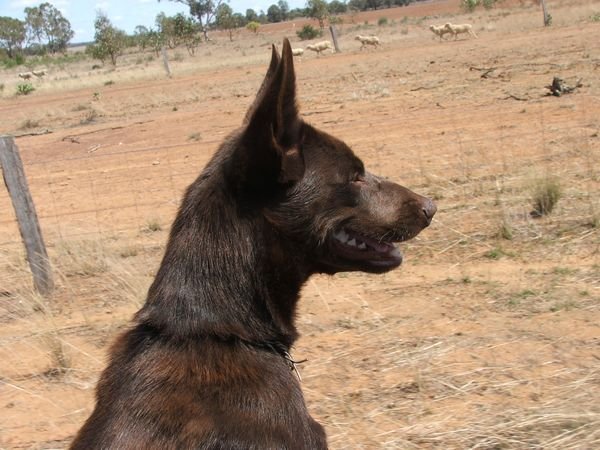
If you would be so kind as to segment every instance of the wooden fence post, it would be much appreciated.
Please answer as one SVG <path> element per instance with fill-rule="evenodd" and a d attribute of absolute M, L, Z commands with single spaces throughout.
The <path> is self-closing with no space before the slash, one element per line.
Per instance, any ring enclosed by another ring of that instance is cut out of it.
<path fill-rule="evenodd" d="M 337 33 L 335 29 L 331 24 L 329 27 L 333 42 L 336 53 L 340 53 L 341 51 L 339 47 L 337 37 Z"/>
<path fill-rule="evenodd" d="M 543 12 L 544 26 L 550 26 L 552 22 L 552 18 L 547 9 L 545 0 L 541 0 L 541 3 Z"/>
<path fill-rule="evenodd" d="M 4 181 L 10 195 L 17 219 L 20 233 L 26 249 L 27 257 L 32 274 L 35 289 L 42 295 L 47 295 L 51 293 L 54 287 L 51 269 L 40 229 L 34 204 L 30 194 L 19 152 L 12 136 L 0 136 L 0 165 L 2 170 Z"/>
<path fill-rule="evenodd" d="M 163 46 L 161 49 L 162 56 L 163 60 L 163 64 L 168 77 L 170 78 L 172 75 L 167 54 L 166 47 Z"/>

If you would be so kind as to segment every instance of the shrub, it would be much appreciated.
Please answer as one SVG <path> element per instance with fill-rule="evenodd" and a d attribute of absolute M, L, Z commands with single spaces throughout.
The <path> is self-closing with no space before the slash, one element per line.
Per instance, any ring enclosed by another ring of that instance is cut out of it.
<path fill-rule="evenodd" d="M 17 90 L 16 94 L 19 95 L 27 95 L 34 91 L 35 90 L 34 86 L 30 83 L 19 83 L 17 86 Z"/>
<path fill-rule="evenodd" d="M 30 129 L 39 127 L 40 124 L 39 121 L 32 119 L 28 119 L 21 125 L 20 129 L 27 130 L 25 129 Z"/>
<path fill-rule="evenodd" d="M 336 16 L 331 16 L 329 19 L 329 23 L 332 25 L 343 25 L 344 21 L 342 17 Z"/>
<path fill-rule="evenodd" d="M 386 26 L 388 25 L 388 21 L 387 17 L 380 17 L 378 20 L 378 26 Z"/>
<path fill-rule="evenodd" d="M 23 55 L 20 54 L 16 54 L 14 58 L 6 58 L 2 60 L 2 63 L 6 69 L 14 68 L 14 67 L 22 65 L 25 63 L 25 59 Z"/>
<path fill-rule="evenodd" d="M 596 12 L 598 13 L 595 13 L 590 16 L 590 20 L 593 22 L 600 22 L 600 12 Z"/>
<path fill-rule="evenodd" d="M 258 31 L 260 27 L 260 23 L 255 21 L 250 21 L 246 26 L 246 28 L 256 34 Z"/>
<path fill-rule="evenodd" d="M 557 178 L 547 178 L 542 180 L 537 181 L 533 187 L 533 193 L 532 197 L 533 203 L 533 211 L 530 213 L 535 217 L 539 217 L 551 213 L 560 198 L 562 194 L 560 183 Z"/>
<path fill-rule="evenodd" d="M 162 227 L 160 223 L 157 219 L 149 219 L 146 225 L 146 230 L 149 232 L 157 232 L 162 230 Z"/>
<path fill-rule="evenodd" d="M 513 238 L 513 229 L 509 222 L 508 222 L 506 218 L 503 218 L 502 222 L 498 231 L 498 236 L 503 239 L 508 240 L 512 240 Z"/>
<path fill-rule="evenodd" d="M 306 24 L 308 25 L 304 25 L 302 29 L 296 33 L 298 37 L 302 40 L 308 40 L 316 38 L 322 36 L 322 31 L 313 27 L 313 26 Z"/>
<path fill-rule="evenodd" d="M 479 4 L 479 0 L 461 0 L 461 8 L 468 12 L 471 12 L 475 10 L 475 9 Z"/>
<path fill-rule="evenodd" d="M 84 116 L 80 121 L 80 124 L 83 125 L 93 123 L 98 117 L 98 113 L 95 109 L 90 109 Z"/>

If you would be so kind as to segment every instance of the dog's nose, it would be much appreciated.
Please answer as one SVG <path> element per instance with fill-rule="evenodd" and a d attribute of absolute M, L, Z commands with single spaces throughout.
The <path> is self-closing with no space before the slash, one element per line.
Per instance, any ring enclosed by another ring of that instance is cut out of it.
<path fill-rule="evenodd" d="M 435 214 L 437 210 L 437 208 L 435 204 L 432 200 L 428 199 L 426 199 L 423 206 L 422 211 L 426 219 L 428 225 L 431 223 L 432 219 Z"/>

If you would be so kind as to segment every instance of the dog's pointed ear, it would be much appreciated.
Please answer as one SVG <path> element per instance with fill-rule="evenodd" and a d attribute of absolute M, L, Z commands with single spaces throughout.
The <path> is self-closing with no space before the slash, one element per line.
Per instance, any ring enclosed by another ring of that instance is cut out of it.
<path fill-rule="evenodd" d="M 249 114 L 246 127 L 243 133 L 243 141 L 246 151 L 251 154 L 247 155 L 248 168 L 253 172 L 246 174 L 251 177 L 263 179 L 260 184 L 276 182 L 283 184 L 299 180 L 304 172 L 304 162 L 301 150 L 301 137 L 302 122 L 299 116 L 296 100 L 296 91 L 295 76 L 291 46 L 288 39 L 284 39 L 282 55 L 276 64 L 274 62 L 276 53 L 274 49 L 271 65 L 258 96 Z"/>
<path fill-rule="evenodd" d="M 246 125 L 250 122 L 250 120 L 256 109 L 263 95 L 266 88 L 273 77 L 278 66 L 280 61 L 280 57 L 275 44 L 272 44 L 272 50 L 271 61 L 269 67 L 261 85 L 257 93 L 256 99 L 253 103 L 249 108 L 244 119 L 243 124 Z"/>

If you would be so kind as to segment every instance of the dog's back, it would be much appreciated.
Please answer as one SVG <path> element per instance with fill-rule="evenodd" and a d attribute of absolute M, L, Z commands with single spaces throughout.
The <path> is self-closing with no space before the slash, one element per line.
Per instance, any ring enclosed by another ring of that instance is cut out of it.
<path fill-rule="evenodd" d="M 403 259 L 393 243 L 411 238 L 429 224 L 436 208 L 431 201 L 365 171 L 363 164 L 344 143 L 303 122 L 297 112 L 292 49 L 286 39 L 281 60 L 274 47 L 272 61 L 255 103 L 251 106 L 242 128 L 229 136 L 196 181 L 188 189 L 170 233 L 165 255 L 144 306 L 136 315 L 133 326 L 112 345 L 109 364 L 98 383 L 96 407 L 74 441 L 72 449 L 326 449 L 324 429 L 310 417 L 288 352 L 297 337 L 294 319 L 300 289 L 311 274 L 358 270 L 381 274 L 398 266 Z"/>

